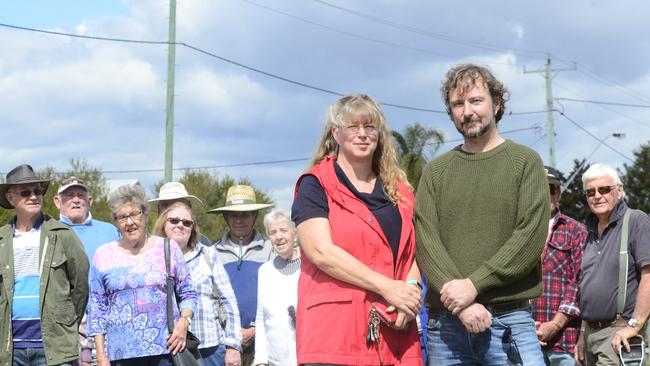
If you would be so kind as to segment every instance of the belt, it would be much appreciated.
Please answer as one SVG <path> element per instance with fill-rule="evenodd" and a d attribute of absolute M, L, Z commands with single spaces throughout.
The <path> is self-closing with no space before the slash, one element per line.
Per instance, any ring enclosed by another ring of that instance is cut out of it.
<path fill-rule="evenodd" d="M 512 301 L 499 303 L 489 304 L 486 305 L 486 308 L 494 314 L 498 314 L 516 311 L 521 310 L 525 310 L 529 309 L 530 305 L 529 300 L 521 300 L 517 301 Z"/>
<path fill-rule="evenodd" d="M 620 327 L 627 326 L 628 322 L 628 320 L 624 319 L 616 319 L 618 320 L 602 321 L 587 321 L 587 324 L 592 328 L 597 329 L 601 329 L 606 328 L 611 326 Z"/>

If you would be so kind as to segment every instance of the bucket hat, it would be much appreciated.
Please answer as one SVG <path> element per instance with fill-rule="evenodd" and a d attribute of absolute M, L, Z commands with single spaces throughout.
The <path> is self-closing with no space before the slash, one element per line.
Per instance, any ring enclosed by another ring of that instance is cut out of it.
<path fill-rule="evenodd" d="M 203 204 L 201 200 L 197 197 L 189 194 L 183 184 L 179 182 L 169 182 L 160 187 L 158 198 L 152 199 L 148 201 L 151 203 L 156 203 L 156 204 L 160 201 L 164 201 L 180 199 L 188 199 L 193 205 L 197 203 L 201 205 Z"/>
<path fill-rule="evenodd" d="M 210 213 L 227 212 L 231 212 L 235 211 L 239 212 L 246 211 L 255 211 L 273 206 L 273 204 L 267 204 L 257 203 L 255 193 L 252 187 L 245 185 L 234 185 L 229 188 L 227 192 L 225 205 L 208 211 Z"/>
<path fill-rule="evenodd" d="M 6 194 L 11 186 L 21 184 L 39 183 L 45 194 L 49 186 L 50 180 L 48 179 L 42 179 L 36 176 L 32 167 L 27 164 L 23 164 L 16 167 L 7 173 L 5 183 L 0 184 L 0 206 L 7 209 L 13 209 L 14 207 L 6 198 Z"/>

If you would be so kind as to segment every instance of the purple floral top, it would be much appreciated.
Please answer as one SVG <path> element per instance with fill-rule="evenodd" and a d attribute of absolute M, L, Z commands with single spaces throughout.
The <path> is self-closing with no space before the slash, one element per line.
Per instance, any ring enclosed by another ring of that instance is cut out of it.
<path fill-rule="evenodd" d="M 166 319 L 166 289 L 165 284 L 166 272 L 164 258 L 164 240 L 155 236 L 155 245 L 145 253 L 138 255 L 128 255 L 118 248 L 118 242 L 114 241 L 103 245 L 96 251 L 90 273 L 90 297 L 87 311 L 89 335 L 104 334 L 108 357 L 111 361 L 138 357 L 158 355 L 168 353 L 165 338 L 168 334 Z M 172 239 L 170 247 L 171 274 L 175 279 L 176 299 L 180 300 L 180 307 L 195 311 L 197 298 L 183 254 L 177 244 Z M 179 311 L 175 305 L 173 318 L 178 319 Z"/>

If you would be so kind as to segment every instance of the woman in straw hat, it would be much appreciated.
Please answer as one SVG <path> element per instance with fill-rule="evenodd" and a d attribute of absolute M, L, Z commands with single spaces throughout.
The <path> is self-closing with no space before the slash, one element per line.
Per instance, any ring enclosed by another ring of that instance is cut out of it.
<path fill-rule="evenodd" d="M 422 365 L 416 321 L 421 294 L 419 270 L 414 260 L 415 248 L 413 217 L 413 192 L 398 164 L 386 120 L 377 103 L 367 95 L 353 94 L 340 99 L 330 107 L 324 131 L 309 171 L 298 180 L 291 216 L 297 225 L 299 238 L 304 253 L 298 290 L 297 339 L 298 364 L 391 365 Z M 379 320 L 384 310 L 391 319 Z"/>

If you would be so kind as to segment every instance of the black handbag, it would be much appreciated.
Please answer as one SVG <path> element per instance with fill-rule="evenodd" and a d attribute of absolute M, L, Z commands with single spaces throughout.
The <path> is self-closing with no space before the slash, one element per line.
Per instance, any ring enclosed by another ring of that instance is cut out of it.
<path fill-rule="evenodd" d="M 203 366 L 202 358 L 198 348 L 200 341 L 195 335 L 188 330 L 186 338 L 186 345 L 183 351 L 179 352 L 174 355 L 170 355 L 175 366 Z M 167 299 L 166 303 L 167 319 L 167 325 L 169 334 L 173 333 L 174 328 L 173 305 L 172 297 L 175 293 L 174 281 L 170 273 L 170 238 L 164 238 L 164 249 L 165 263 L 167 275 L 166 279 Z"/>

